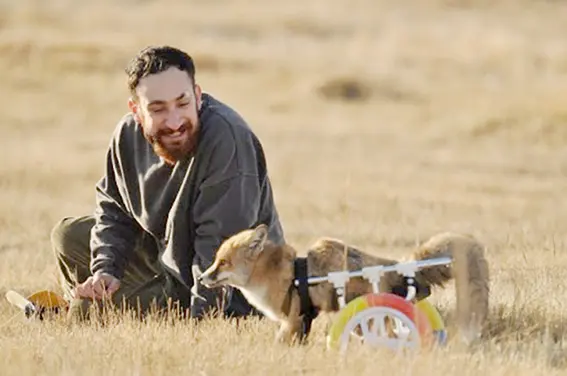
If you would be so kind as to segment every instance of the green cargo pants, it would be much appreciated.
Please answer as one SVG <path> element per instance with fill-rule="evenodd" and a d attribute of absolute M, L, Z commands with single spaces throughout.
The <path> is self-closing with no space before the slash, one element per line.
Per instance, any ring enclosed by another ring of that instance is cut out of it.
<path fill-rule="evenodd" d="M 157 259 L 158 252 L 154 241 L 148 236 L 141 236 L 136 245 L 136 249 L 124 272 L 120 287 L 112 297 L 112 303 L 121 310 L 128 309 L 134 309 L 139 315 L 144 315 L 152 310 L 164 311 L 169 308 L 177 309 L 182 314 L 189 310 L 190 293 L 188 289 L 166 273 Z M 91 275 L 90 268 L 90 232 L 95 222 L 93 215 L 81 217 L 67 217 L 60 221 L 53 229 L 51 233 L 51 240 L 58 267 L 60 284 L 66 297 L 70 297 L 72 288 L 84 281 Z"/>

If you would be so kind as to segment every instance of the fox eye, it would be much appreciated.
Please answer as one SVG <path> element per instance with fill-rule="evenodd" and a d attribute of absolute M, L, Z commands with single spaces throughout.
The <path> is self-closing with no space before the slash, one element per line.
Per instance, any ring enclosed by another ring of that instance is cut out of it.
<path fill-rule="evenodd" d="M 221 259 L 219 262 L 219 266 L 225 266 L 227 263 L 228 262 L 224 259 Z"/>

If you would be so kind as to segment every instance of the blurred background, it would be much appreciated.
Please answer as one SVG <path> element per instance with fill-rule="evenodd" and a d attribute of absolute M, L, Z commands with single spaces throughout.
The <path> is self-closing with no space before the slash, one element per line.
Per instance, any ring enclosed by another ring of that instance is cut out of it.
<path fill-rule="evenodd" d="M 438 231 L 453 230 L 471 232 L 490 244 L 495 269 L 508 265 L 536 267 L 546 257 L 564 258 L 566 206 L 564 197 L 567 181 L 567 4 L 560 1 L 467 1 L 297 0 L 119 1 L 0 1 L 0 119 L 2 160 L 0 164 L 0 251 L 3 255 L 0 272 L 5 283 L 37 287 L 52 283 L 54 270 L 49 243 L 50 228 L 63 216 L 91 214 L 94 203 L 94 185 L 102 174 L 106 149 L 114 126 L 127 110 L 126 66 L 130 58 L 147 45 L 169 44 L 186 50 L 197 62 L 197 80 L 206 91 L 233 107 L 247 119 L 264 144 L 277 201 L 288 239 L 301 250 L 321 235 L 340 237 L 377 252 L 405 257 L 413 245 Z M 31 271 L 37 277 L 23 282 L 17 276 Z"/>

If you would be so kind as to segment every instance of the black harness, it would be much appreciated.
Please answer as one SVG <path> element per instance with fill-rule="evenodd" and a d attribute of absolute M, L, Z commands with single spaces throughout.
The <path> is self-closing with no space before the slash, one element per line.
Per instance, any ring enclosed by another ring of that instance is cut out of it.
<path fill-rule="evenodd" d="M 314 306 L 309 295 L 308 289 L 309 285 L 308 282 L 307 257 L 299 257 L 294 260 L 294 273 L 295 275 L 293 287 L 297 289 L 300 299 L 300 314 L 302 317 L 302 328 L 300 340 L 302 341 L 310 334 L 312 321 L 319 315 L 319 309 Z M 295 283 L 297 280 L 297 286 Z"/>

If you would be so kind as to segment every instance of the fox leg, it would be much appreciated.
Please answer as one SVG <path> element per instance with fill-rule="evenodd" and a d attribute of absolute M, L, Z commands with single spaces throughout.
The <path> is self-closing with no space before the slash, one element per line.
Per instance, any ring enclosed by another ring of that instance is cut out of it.
<path fill-rule="evenodd" d="M 276 342 L 281 343 L 289 344 L 290 342 L 291 334 L 289 328 L 289 326 L 287 322 L 285 322 L 281 324 L 279 329 L 276 335 Z"/>
<path fill-rule="evenodd" d="M 280 343 L 291 345 L 295 343 L 299 343 L 301 341 L 302 333 L 302 321 L 300 317 L 298 317 L 282 322 L 280 326 L 279 330 L 276 336 L 276 341 Z"/>

